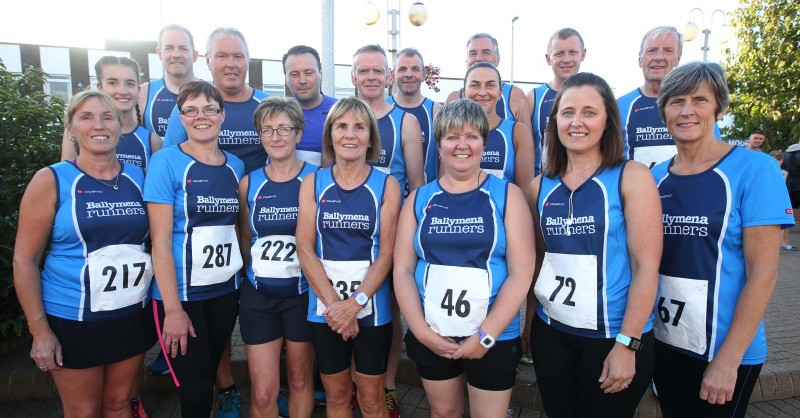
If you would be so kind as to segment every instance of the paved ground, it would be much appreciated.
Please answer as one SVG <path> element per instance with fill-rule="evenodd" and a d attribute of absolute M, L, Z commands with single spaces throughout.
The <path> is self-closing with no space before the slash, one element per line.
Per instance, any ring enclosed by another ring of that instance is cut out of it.
<path fill-rule="evenodd" d="M 769 346 L 768 358 L 753 394 L 747 417 L 800 417 L 800 311 L 800 252 L 789 252 L 781 251 L 779 281 L 767 312 L 765 322 Z M 50 377 L 34 368 L 27 356 L 28 345 L 0 358 L 0 417 L 61 417 L 62 413 Z M 144 406 L 152 418 L 180 417 L 180 407 L 176 393 L 172 388 L 168 378 L 146 376 L 143 387 L 150 390 L 144 397 Z M 421 387 L 413 384 L 399 384 L 398 389 L 402 417 L 430 417 L 430 407 Z M 532 408 L 532 402 L 515 402 L 514 417 L 541 417 L 546 415 Z M 244 348 L 240 339 L 233 344 L 234 374 L 246 376 L 246 364 L 235 360 L 243 357 Z M 249 388 L 243 387 L 245 399 L 242 409 L 242 416 L 247 417 L 248 396 Z M 531 373 L 530 366 L 522 366 L 523 370 L 518 377 L 518 381 L 524 381 Z M 661 417 L 657 411 L 639 412 L 638 417 Z M 793 244 L 800 246 L 800 234 L 791 234 Z M 318 408 L 315 412 L 314 417 L 325 417 L 324 409 Z M 245 387 L 248 383 L 246 378 L 236 378 Z M 412 382 L 413 379 L 403 379 L 399 376 L 398 381 Z M 528 393 L 521 386 L 517 392 Z M 153 355 L 149 354 L 147 362 L 151 361 Z M 356 409 L 356 417 L 361 416 Z"/>

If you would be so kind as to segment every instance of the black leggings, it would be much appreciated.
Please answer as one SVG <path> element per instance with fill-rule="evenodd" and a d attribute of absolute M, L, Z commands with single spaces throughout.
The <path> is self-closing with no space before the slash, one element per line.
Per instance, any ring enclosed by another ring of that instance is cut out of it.
<path fill-rule="evenodd" d="M 208 418 L 212 411 L 215 398 L 214 387 L 216 373 L 223 352 L 231 337 L 238 313 L 239 290 L 208 300 L 181 303 L 191 321 L 197 336 L 196 338 L 189 337 L 186 356 L 179 354 L 174 358 L 168 358 L 178 383 L 182 417 L 197 417 Z M 164 315 L 163 301 L 157 301 L 159 327 L 163 327 Z"/>
<path fill-rule="evenodd" d="M 711 404 L 701 399 L 699 395 L 704 373 L 709 363 L 705 361 L 682 354 L 662 343 L 656 343 L 656 366 L 654 379 L 662 412 L 665 418 L 677 417 L 682 418 L 737 418 L 744 417 L 748 406 L 750 397 L 760 373 L 763 364 L 751 365 L 740 365 L 737 372 L 737 379 L 732 400 L 721 405 Z"/>
<path fill-rule="evenodd" d="M 602 371 L 604 361 L 616 342 L 614 338 L 592 338 L 576 336 L 559 330 L 545 323 L 537 314 L 533 321 L 531 336 L 531 344 L 536 374 L 544 408 L 549 418 L 582 417 L 633 417 L 640 400 L 651 382 L 654 364 L 654 340 L 652 331 L 642 335 L 642 347 L 636 354 L 636 373 L 628 388 L 615 393 L 605 394 L 598 381 Z"/>

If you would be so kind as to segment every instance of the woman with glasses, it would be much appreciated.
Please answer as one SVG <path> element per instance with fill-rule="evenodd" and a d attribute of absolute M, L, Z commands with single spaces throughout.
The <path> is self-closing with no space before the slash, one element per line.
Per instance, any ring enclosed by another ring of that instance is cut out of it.
<path fill-rule="evenodd" d="M 364 417 L 385 417 L 387 412 L 384 394 L 384 378 L 392 335 L 392 317 L 390 303 L 390 285 L 386 279 L 391 267 L 397 218 L 401 199 L 399 182 L 391 176 L 371 167 L 367 162 L 378 158 L 382 149 L 375 116 L 369 105 L 360 99 L 352 97 L 339 100 L 330 111 L 323 129 L 322 146 L 325 157 L 336 161 L 333 166 L 307 175 L 300 189 L 300 208 L 296 233 L 297 247 L 302 269 L 310 284 L 308 313 L 317 360 L 327 397 L 327 416 L 352 417 L 351 396 L 352 392 L 351 359 L 355 364 L 355 378 L 360 409 Z"/>
<path fill-rule="evenodd" d="M 302 110 L 296 101 L 274 96 L 261 102 L 255 110 L 253 121 L 269 160 L 268 164 L 246 175 L 239 184 L 240 208 L 240 245 L 245 262 L 247 278 L 242 285 L 239 322 L 242 338 L 246 346 L 252 389 L 250 408 L 250 417 L 274 417 L 278 415 L 277 402 L 280 385 L 280 363 L 281 351 L 285 340 L 287 374 L 289 386 L 288 405 L 289 415 L 293 417 L 310 417 L 314 407 L 312 374 L 313 354 L 310 325 L 306 319 L 308 307 L 308 284 L 300 268 L 295 235 L 299 205 L 299 190 L 305 176 L 318 170 L 317 166 L 297 159 L 296 147 L 302 137 L 305 124 Z"/>
<path fill-rule="evenodd" d="M 238 243 L 236 224 L 239 208 L 238 183 L 244 172 L 243 163 L 236 157 L 219 149 L 218 137 L 225 114 L 222 97 L 216 88 L 203 80 L 186 83 L 179 94 L 177 103 L 181 121 L 188 134 L 187 142 L 164 149 L 153 156 L 144 191 L 144 198 L 148 203 L 155 272 L 157 284 L 152 290 L 161 344 L 180 394 L 182 417 L 209 417 L 214 401 L 214 380 L 219 361 L 232 333 L 238 312 L 239 280 L 237 273 L 243 265 Z"/>

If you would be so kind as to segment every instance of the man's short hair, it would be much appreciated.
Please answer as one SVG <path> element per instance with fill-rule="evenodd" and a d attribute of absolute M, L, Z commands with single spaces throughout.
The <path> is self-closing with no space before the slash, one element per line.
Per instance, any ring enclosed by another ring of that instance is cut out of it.
<path fill-rule="evenodd" d="M 355 63 L 355 57 L 361 53 L 370 52 L 376 52 L 382 54 L 386 63 L 386 69 L 388 73 L 389 67 L 388 60 L 386 56 L 386 52 L 380 45 L 376 44 L 370 44 L 360 47 L 353 55 L 353 60 Z M 355 71 L 355 68 L 352 69 Z"/>
<path fill-rule="evenodd" d="M 248 45 L 244 36 L 240 31 L 234 28 L 230 27 L 218 27 L 211 32 L 208 37 L 207 42 L 206 51 L 207 57 L 211 52 L 211 47 L 213 43 L 216 39 L 239 39 L 243 44 L 245 52 L 246 57 L 249 59 L 250 58 Z"/>
<path fill-rule="evenodd" d="M 395 61 L 393 64 L 396 69 L 396 61 L 400 56 L 404 56 L 413 57 L 415 56 L 419 58 L 422 67 L 424 68 L 424 61 L 422 55 L 416 48 L 411 47 L 405 48 L 401 50 L 397 53 L 397 58 L 396 56 Z"/>
<path fill-rule="evenodd" d="M 163 34 L 169 30 L 174 30 L 178 31 L 183 32 L 189 37 L 190 45 L 193 51 L 195 50 L 194 40 L 192 35 L 189 30 L 185 27 L 181 25 L 175 24 L 170 24 L 163 26 L 159 33 L 158 42 L 158 47 L 160 48 L 163 46 L 162 43 Z"/>
<path fill-rule="evenodd" d="M 660 38 L 666 36 L 671 33 L 673 33 L 677 36 L 678 40 L 678 46 L 677 53 L 679 57 L 682 55 L 683 41 L 683 37 L 681 33 L 673 26 L 660 26 L 651 29 L 644 35 L 641 42 L 639 56 L 641 57 L 644 51 L 644 46 L 647 40 L 651 39 Z"/>
<path fill-rule="evenodd" d="M 322 69 L 321 65 L 321 61 L 319 53 L 313 48 L 309 46 L 303 45 L 292 46 L 283 56 L 282 59 L 282 65 L 284 73 L 286 75 L 285 64 L 289 56 L 296 55 L 301 55 L 307 53 L 312 55 L 315 59 L 318 65 L 318 69 L 321 71 Z"/>
<path fill-rule="evenodd" d="M 499 55 L 499 47 L 497 39 L 487 33 L 476 33 L 469 38 L 467 43 L 466 46 L 469 47 L 469 45 L 473 40 L 485 38 L 490 39 L 493 45 L 495 52 L 495 53 Z"/>
<path fill-rule="evenodd" d="M 585 49 L 584 41 L 582 37 L 578 31 L 572 28 L 566 27 L 554 32 L 550 38 L 548 42 L 547 49 L 548 54 L 552 52 L 553 41 L 557 39 L 564 40 L 576 35 L 579 40 L 581 50 Z"/>

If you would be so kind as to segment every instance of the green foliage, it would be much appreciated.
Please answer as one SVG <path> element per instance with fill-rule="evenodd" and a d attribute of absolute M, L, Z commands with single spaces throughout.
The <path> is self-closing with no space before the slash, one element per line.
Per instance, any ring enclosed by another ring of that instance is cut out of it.
<path fill-rule="evenodd" d="M 62 118 L 65 104 L 59 99 L 51 97 L 42 91 L 46 76 L 39 68 L 26 69 L 23 74 L 10 73 L 0 59 L 0 335 L 14 334 L 19 335 L 25 330 L 25 321 L 14 290 L 12 268 L 13 243 L 16 238 L 19 203 L 26 186 L 35 172 L 43 167 L 58 161 L 60 153 L 60 139 L 63 132 Z"/>
<path fill-rule="evenodd" d="M 795 0 L 740 0 L 741 7 L 734 12 L 733 24 L 737 31 L 739 45 L 737 54 L 729 57 L 725 65 L 732 99 L 729 111 L 735 118 L 733 128 L 728 132 L 732 137 L 746 138 L 752 130 L 761 127 L 767 136 L 765 149 L 783 149 L 800 139 L 800 20 L 800 3 Z"/>

